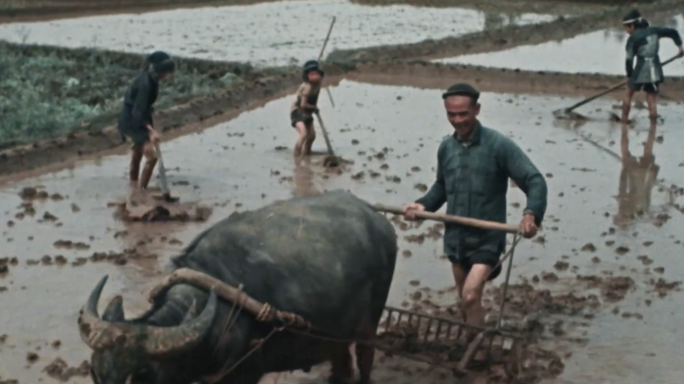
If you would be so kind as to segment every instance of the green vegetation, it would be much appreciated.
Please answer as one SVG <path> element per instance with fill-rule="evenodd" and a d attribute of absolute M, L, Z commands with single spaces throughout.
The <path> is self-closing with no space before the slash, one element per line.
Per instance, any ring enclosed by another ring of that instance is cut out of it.
<path fill-rule="evenodd" d="M 0 136 L 0 149 L 31 142 L 64 136 L 79 130 L 96 130 L 115 123 L 123 96 L 142 63 L 143 56 L 113 52 L 84 49 L 71 50 L 53 47 L 21 45 L 0 42 Z M 223 63 L 177 58 L 177 72 L 172 83 L 164 83 L 160 88 L 160 94 L 154 108 L 158 111 L 167 107 L 188 102 L 194 98 L 223 91 L 231 86 L 259 75 L 249 64 Z"/>

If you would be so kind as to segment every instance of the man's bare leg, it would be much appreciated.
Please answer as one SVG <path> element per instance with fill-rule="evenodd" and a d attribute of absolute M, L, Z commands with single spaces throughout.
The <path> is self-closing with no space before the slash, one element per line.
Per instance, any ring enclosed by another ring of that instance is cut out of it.
<path fill-rule="evenodd" d="M 654 93 L 647 93 L 646 97 L 649 110 L 649 117 L 650 119 L 655 121 L 656 120 L 658 116 L 657 111 L 657 95 Z"/>
<path fill-rule="evenodd" d="M 466 279 L 467 275 L 463 269 L 459 264 L 452 264 L 452 271 L 455 281 L 456 286 L 458 293 L 459 300 L 462 300 L 462 294 Z"/>
<path fill-rule="evenodd" d="M 136 186 L 139 178 L 140 171 L 140 167 L 143 156 L 143 150 L 142 146 L 133 146 L 131 152 L 131 158 L 129 167 L 129 180 L 132 186 Z"/>
<path fill-rule="evenodd" d="M 632 98 L 634 94 L 634 91 L 628 88 L 627 89 L 623 100 L 622 107 L 622 116 L 621 120 L 625 123 L 628 122 L 628 119 L 631 107 Z"/>
<path fill-rule="evenodd" d="M 150 180 L 157 162 L 157 156 L 152 143 L 148 141 L 145 144 L 143 148 L 143 153 L 146 159 L 145 163 L 140 180 L 140 189 L 144 190 L 147 189 Z"/>
<path fill-rule="evenodd" d="M 293 156 L 298 157 L 302 155 L 302 150 L 306 140 L 307 135 L 307 131 L 304 122 L 297 122 L 295 126 L 299 136 L 295 144 Z"/>
<path fill-rule="evenodd" d="M 306 126 L 306 133 L 307 133 L 305 146 L 304 153 L 307 156 L 311 154 L 312 146 L 316 138 L 316 134 L 313 126 L 313 122 Z"/>
<path fill-rule="evenodd" d="M 462 295 L 462 306 L 464 307 L 466 315 L 466 323 L 470 325 L 481 327 L 485 325 L 485 313 L 481 301 L 485 284 L 492 270 L 492 266 L 477 263 L 473 265 L 465 280 Z M 470 335 L 471 338 L 476 335 Z"/>

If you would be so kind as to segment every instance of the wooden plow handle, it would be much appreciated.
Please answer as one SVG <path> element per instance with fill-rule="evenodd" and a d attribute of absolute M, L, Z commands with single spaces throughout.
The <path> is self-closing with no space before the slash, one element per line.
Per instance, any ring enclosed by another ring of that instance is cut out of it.
<path fill-rule="evenodd" d="M 514 234 L 520 232 L 520 228 L 517 226 L 496 222 L 470 218 L 453 215 L 420 211 L 414 211 L 415 217 L 420 219 L 437 221 L 445 223 L 452 223 L 479 228 L 481 229 L 501 231 Z M 390 206 L 382 204 L 376 204 L 373 206 L 376 211 L 401 215 L 403 215 L 403 207 Z"/>

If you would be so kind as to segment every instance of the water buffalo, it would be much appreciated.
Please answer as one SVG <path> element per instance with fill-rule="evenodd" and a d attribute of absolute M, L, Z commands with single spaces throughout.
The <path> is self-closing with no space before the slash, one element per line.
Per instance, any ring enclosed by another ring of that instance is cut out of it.
<path fill-rule="evenodd" d="M 187 268 L 204 273 L 235 287 L 242 283 L 246 294 L 277 309 L 298 314 L 329 335 L 345 340 L 374 338 L 388 295 L 393 276 L 397 251 L 396 233 L 390 222 L 365 202 L 345 191 L 337 190 L 319 195 L 303 197 L 277 202 L 257 210 L 234 215 L 221 221 L 202 233 L 178 256 L 172 260 L 174 269 Z M 253 314 L 240 312 L 227 334 L 227 341 L 219 342 L 234 304 L 206 291 L 187 284 L 177 284 L 159 296 L 150 310 L 137 319 L 125 320 L 120 296 L 113 298 L 100 318 L 97 308 L 106 277 L 93 290 L 78 319 L 81 336 L 93 351 L 91 361 L 93 381 L 98 384 L 190 384 L 198 381 L 208 382 L 207 376 L 239 362 L 255 344 L 273 329 L 272 325 L 257 321 Z M 354 376 L 349 342 L 324 340 L 285 330 L 277 333 L 217 383 L 256 384 L 265 373 L 305 369 L 328 361 L 332 363 L 331 382 L 350 382 Z M 369 383 L 375 349 L 366 343 L 357 343 L 355 350 L 361 383 Z M 203 310 L 197 315 L 194 305 Z"/>

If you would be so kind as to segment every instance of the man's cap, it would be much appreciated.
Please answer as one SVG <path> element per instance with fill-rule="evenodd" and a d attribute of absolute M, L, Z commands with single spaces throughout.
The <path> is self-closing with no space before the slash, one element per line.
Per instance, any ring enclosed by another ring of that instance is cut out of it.
<path fill-rule="evenodd" d="M 622 22 L 624 24 L 630 24 L 634 23 L 642 18 L 641 14 L 640 13 L 637 9 L 633 9 L 623 17 Z"/>
<path fill-rule="evenodd" d="M 459 83 L 454 85 L 453 85 L 447 89 L 447 91 L 442 94 L 442 98 L 445 99 L 451 96 L 467 96 L 471 98 L 476 101 L 479 99 L 480 93 L 472 86 L 466 83 Z"/>
<path fill-rule="evenodd" d="M 159 74 L 164 73 L 170 72 L 174 72 L 175 68 L 175 64 L 167 53 L 162 51 L 155 51 L 147 57 L 146 61 L 153 66 L 155 72 Z"/>

